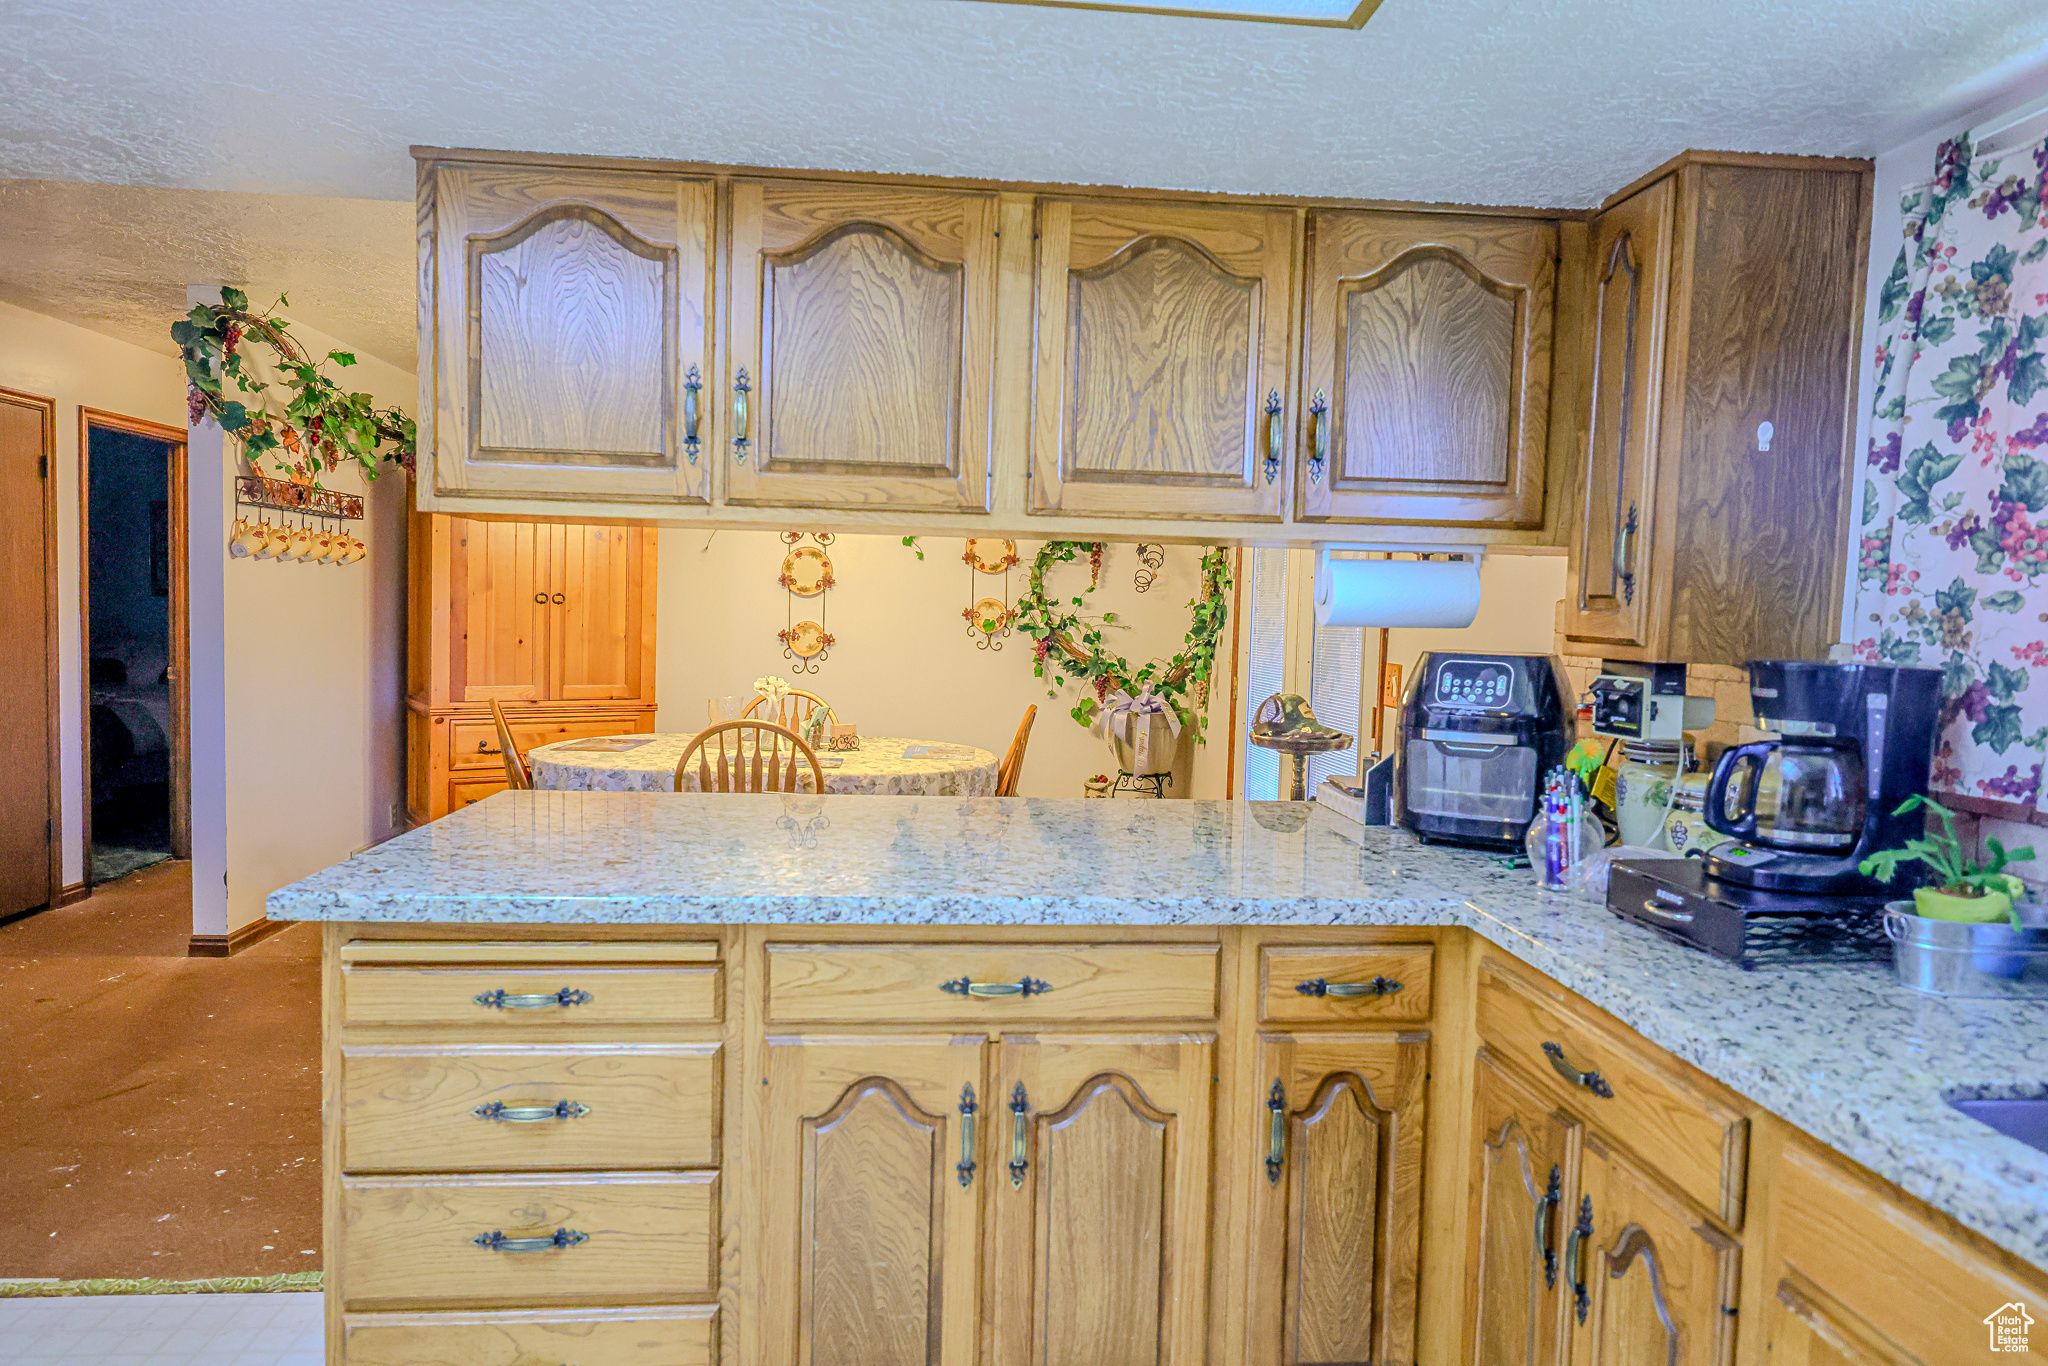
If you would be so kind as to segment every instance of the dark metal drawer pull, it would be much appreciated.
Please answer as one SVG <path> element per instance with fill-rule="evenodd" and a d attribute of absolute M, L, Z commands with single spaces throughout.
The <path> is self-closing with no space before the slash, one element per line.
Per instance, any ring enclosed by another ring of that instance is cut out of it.
<path fill-rule="evenodd" d="M 1554 1071 L 1572 1085 L 1584 1087 L 1598 1097 L 1612 1099 L 1615 1093 L 1610 1083 L 1595 1070 L 1581 1070 L 1574 1068 L 1566 1061 L 1562 1045 L 1547 1040 L 1540 1048 L 1549 1060 Z"/>
<path fill-rule="evenodd" d="M 537 1237 L 511 1238 L 498 1231 L 477 1235 L 472 1241 L 477 1247 L 490 1251 L 520 1253 L 563 1249 L 583 1244 L 589 1240 L 589 1234 L 559 1227 L 552 1235 Z"/>
<path fill-rule="evenodd" d="M 940 983 L 940 988 L 947 993 L 984 999 L 1015 996 L 1028 997 L 1044 993 L 1052 989 L 1049 983 L 1027 976 L 1015 983 L 998 983 L 976 982 L 965 976 Z"/>
<path fill-rule="evenodd" d="M 1404 983 L 1378 974 L 1369 982 L 1358 983 L 1342 982 L 1332 983 L 1321 977 L 1298 983 L 1296 989 L 1298 993 L 1305 995 L 1346 999 L 1368 997 L 1379 997 L 1396 993 L 1404 989 Z"/>
<path fill-rule="evenodd" d="M 480 993 L 473 998 L 476 1004 L 491 1009 L 543 1009 L 549 1007 L 565 1008 L 590 1002 L 594 998 L 588 991 L 566 986 L 555 993 L 510 994 L 502 988 Z"/>
<path fill-rule="evenodd" d="M 565 1099 L 549 1105 L 509 1106 L 500 1101 L 491 1101 L 475 1107 L 472 1112 L 476 1117 L 496 1122 L 532 1123 L 583 1118 L 591 1113 L 590 1108 L 580 1103 Z"/>

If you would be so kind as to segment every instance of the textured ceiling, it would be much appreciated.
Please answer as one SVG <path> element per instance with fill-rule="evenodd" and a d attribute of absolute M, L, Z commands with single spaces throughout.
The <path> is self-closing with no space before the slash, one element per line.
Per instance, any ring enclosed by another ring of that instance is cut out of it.
<path fill-rule="evenodd" d="M 2048 51 L 2048 3 L 2018 0 L 1387 0 L 1359 31 L 958 0 L 329 0 L 10 0 L 0 7 L 0 176 L 20 179 L 0 188 L 0 297 L 160 346 L 162 310 L 180 311 L 187 278 L 289 287 L 299 316 L 399 365 L 411 363 L 411 143 L 1200 189 L 1584 207 L 1685 147 L 1860 155 L 1974 76 L 2024 53 Z"/>
<path fill-rule="evenodd" d="M 416 321 L 415 224 L 412 203 L 33 181 L 0 181 L 0 300 L 65 319 L 160 353 L 175 354 L 168 326 L 186 311 L 186 282 L 246 283 L 254 303 L 267 304 L 282 292 L 290 297 L 289 315 L 407 371 L 414 368 Z"/>
<path fill-rule="evenodd" d="M 1995 64 L 2048 42 L 2048 4 L 2027 0 L 1390 0 L 1358 31 L 960 0 L 157 0 L 10 0 L 0 8 L 0 176 L 397 199 L 412 195 L 411 143 L 1229 190 L 1583 207 L 1684 147 L 1868 154 L 1879 129 Z"/>

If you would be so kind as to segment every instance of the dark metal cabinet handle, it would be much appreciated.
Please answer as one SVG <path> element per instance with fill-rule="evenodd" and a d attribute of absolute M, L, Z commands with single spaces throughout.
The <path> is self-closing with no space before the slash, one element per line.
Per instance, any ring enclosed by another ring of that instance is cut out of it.
<path fill-rule="evenodd" d="M 687 371 L 684 384 L 684 446 L 688 462 L 693 465 L 697 462 L 701 447 L 700 434 L 700 394 L 703 386 L 699 367 L 693 363 Z"/>
<path fill-rule="evenodd" d="M 1269 485 L 1275 483 L 1280 468 L 1284 436 L 1281 423 L 1283 405 L 1279 392 L 1276 387 L 1270 391 L 1264 409 L 1267 420 L 1266 437 L 1266 448 L 1263 466 L 1264 479 Z"/>
<path fill-rule="evenodd" d="M 1622 534 L 1617 543 L 1615 554 L 1615 572 L 1623 590 L 1624 604 L 1632 604 L 1636 575 L 1631 567 L 1635 557 L 1635 545 L 1638 528 L 1638 514 L 1637 505 L 1631 502 L 1628 508 Z"/>
<path fill-rule="evenodd" d="M 1282 1081 L 1276 1078 L 1265 1103 L 1269 1111 L 1269 1151 L 1264 1161 L 1269 1184 L 1277 1185 L 1284 1169 L 1286 1157 L 1285 1109 L 1286 1105 L 1285 1091 Z"/>
<path fill-rule="evenodd" d="M 1332 983 L 1320 977 L 1296 984 L 1297 992 L 1304 995 L 1350 999 L 1390 995 L 1404 989 L 1404 983 L 1377 974 L 1370 982 L 1356 983 Z"/>
<path fill-rule="evenodd" d="M 582 1118 L 591 1113 L 589 1107 L 577 1102 L 565 1099 L 549 1105 L 509 1106 L 499 1101 L 491 1101 L 473 1108 L 472 1114 L 481 1119 L 496 1122 L 519 1123 L 538 1123 Z"/>
<path fill-rule="evenodd" d="M 1009 1106 L 1013 1116 L 1011 1156 L 1007 1168 L 1013 1190 L 1021 1188 L 1029 1166 L 1027 1153 L 1029 1101 L 1022 1081 L 1016 1084 Z"/>
<path fill-rule="evenodd" d="M 1580 1070 L 1573 1067 L 1566 1061 L 1562 1046 L 1554 1042 L 1547 1041 L 1542 1044 L 1542 1051 L 1549 1060 L 1553 1070 L 1570 1084 L 1583 1087 L 1602 1099 L 1612 1099 L 1615 1093 L 1610 1083 L 1595 1070 Z"/>
<path fill-rule="evenodd" d="M 734 384 L 733 414 L 734 432 L 732 439 L 735 462 L 746 463 L 750 438 L 749 421 L 749 396 L 752 386 L 746 369 L 742 367 L 737 373 Z"/>
<path fill-rule="evenodd" d="M 976 982 L 965 976 L 942 982 L 939 988 L 946 993 L 984 999 L 1017 996 L 1026 998 L 1044 993 L 1052 989 L 1049 983 L 1026 975 L 1019 982 L 1005 983 Z"/>
<path fill-rule="evenodd" d="M 515 1253 L 537 1252 L 569 1248 L 586 1243 L 589 1239 L 589 1234 L 559 1227 L 552 1235 L 537 1237 L 511 1238 L 496 1230 L 473 1237 L 473 1244 L 488 1251 Z"/>
<path fill-rule="evenodd" d="M 1560 1168 L 1555 1164 L 1550 1168 L 1546 1190 L 1535 1204 L 1534 1227 L 1535 1250 L 1543 1266 L 1546 1290 L 1555 1289 L 1558 1269 L 1558 1258 L 1550 1240 L 1551 1213 L 1560 1206 L 1562 1197 Z"/>
<path fill-rule="evenodd" d="M 1329 448 L 1329 427 L 1328 404 L 1322 390 L 1315 390 L 1310 407 L 1312 440 L 1309 464 L 1309 476 L 1312 484 L 1319 483 L 1325 472 Z"/>
<path fill-rule="evenodd" d="M 502 750 L 490 748 L 488 742 L 479 740 L 478 745 L 478 753 L 483 754 L 501 754 Z"/>
<path fill-rule="evenodd" d="M 565 603 L 565 596 L 561 593 L 555 593 L 550 597 L 553 604 L 560 605 Z"/>
<path fill-rule="evenodd" d="M 534 596 L 534 600 L 536 604 L 546 605 L 548 595 L 544 592 L 537 592 Z"/>
<path fill-rule="evenodd" d="M 1566 1275 L 1571 1288 L 1578 1322 L 1583 1325 L 1587 1318 L 1590 1299 L 1585 1277 L 1584 1252 L 1594 1231 L 1592 1198 L 1588 1195 L 1583 1197 L 1579 1215 L 1567 1246 L 1566 1263 Z"/>
<path fill-rule="evenodd" d="M 978 1104 L 971 1083 L 964 1085 L 958 1109 L 961 1117 L 961 1134 L 960 1159 L 956 1166 L 959 1182 L 964 1189 L 970 1187 L 977 1168 L 975 1159 Z"/>
<path fill-rule="evenodd" d="M 549 1007 L 566 1008 L 590 1002 L 594 998 L 588 991 L 566 986 L 555 992 L 525 994 L 509 993 L 502 988 L 480 993 L 473 998 L 477 1005 L 492 1009 L 541 1009 Z"/>

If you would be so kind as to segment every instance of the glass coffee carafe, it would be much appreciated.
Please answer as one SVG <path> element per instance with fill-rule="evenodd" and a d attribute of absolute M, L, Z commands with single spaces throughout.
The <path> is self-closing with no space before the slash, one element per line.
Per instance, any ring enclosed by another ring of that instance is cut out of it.
<path fill-rule="evenodd" d="M 1819 854 L 1844 853 L 1854 848 L 1863 832 L 1866 815 L 1866 771 L 1860 748 L 1852 741 L 1813 736 L 1787 737 L 1779 741 L 1744 744 L 1723 752 L 1709 785 L 1703 814 L 1709 827 L 1761 848 Z"/>

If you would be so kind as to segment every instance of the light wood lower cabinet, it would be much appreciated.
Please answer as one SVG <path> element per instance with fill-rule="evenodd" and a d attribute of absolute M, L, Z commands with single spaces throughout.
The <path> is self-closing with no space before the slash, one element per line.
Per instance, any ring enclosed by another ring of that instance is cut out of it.
<path fill-rule="evenodd" d="M 1575 1190 L 1584 1126 L 1554 1108 L 1488 1048 L 1480 1049 L 1475 1070 L 1474 1146 L 1471 1158 L 1472 1240 L 1467 1262 L 1469 1330 L 1465 1360 L 1472 1366 L 1556 1366 L 1563 1358 L 1568 1308 L 1561 1268 L 1562 1243 L 1573 1221 L 1564 1210 L 1565 1190 Z"/>
<path fill-rule="evenodd" d="M 717 1309 L 713 1306 L 687 1306 L 668 1309 L 645 1308 L 570 1312 L 530 1310 L 434 1315 L 383 1314 L 347 1316 L 342 1332 L 343 1352 L 350 1366 L 549 1366 L 572 1362 L 579 1366 L 708 1366 L 717 1359 Z"/>

